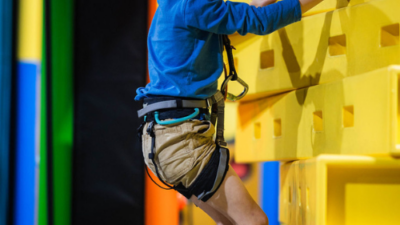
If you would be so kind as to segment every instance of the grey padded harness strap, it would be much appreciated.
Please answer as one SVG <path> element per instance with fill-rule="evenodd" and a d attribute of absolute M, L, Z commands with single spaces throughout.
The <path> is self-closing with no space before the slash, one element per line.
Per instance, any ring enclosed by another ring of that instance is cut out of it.
<path fill-rule="evenodd" d="M 217 92 L 217 93 L 212 96 L 209 100 L 211 102 L 212 106 L 211 122 L 215 125 L 215 122 L 217 122 L 216 131 L 216 142 L 219 146 L 226 147 L 227 145 L 224 138 L 224 118 L 225 112 L 224 114 L 225 108 L 225 104 L 224 97 L 220 91 Z M 215 110 L 215 107 L 217 107 L 217 110 Z"/>
<path fill-rule="evenodd" d="M 140 118 L 151 112 L 163 109 L 167 109 L 186 108 L 207 108 L 208 106 L 206 101 L 204 100 L 166 100 L 168 101 L 164 101 L 151 104 L 144 106 L 144 108 L 140 110 L 138 110 L 138 117 Z M 181 101 L 181 105 L 180 107 L 180 103 Z"/>
<path fill-rule="evenodd" d="M 201 193 L 201 194 L 197 196 L 199 200 L 201 200 L 206 196 L 210 194 L 215 192 L 216 190 L 220 185 L 223 180 L 225 173 L 227 165 L 228 157 L 229 159 L 228 150 L 225 148 L 219 148 L 220 154 L 220 160 L 216 177 L 214 183 L 213 187 L 210 191 Z"/>

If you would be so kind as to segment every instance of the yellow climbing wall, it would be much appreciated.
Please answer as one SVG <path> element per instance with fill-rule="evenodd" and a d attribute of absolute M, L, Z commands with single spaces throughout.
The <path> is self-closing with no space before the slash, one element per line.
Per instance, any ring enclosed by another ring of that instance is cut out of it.
<path fill-rule="evenodd" d="M 339 224 L 399 224 L 400 216 L 398 212 L 400 199 L 400 57 L 400 0 L 326 0 L 305 14 L 302 20 L 263 37 L 252 35 L 242 36 L 235 34 L 231 36 L 232 43 L 238 50 L 234 52 L 238 73 L 250 86 L 249 94 L 241 100 L 237 108 L 235 160 L 242 162 L 281 161 L 280 208 L 280 222 L 287 225 L 298 224 L 334 225 Z M 240 93 L 240 86 L 232 85 L 229 92 Z"/>
<path fill-rule="evenodd" d="M 253 161 L 292 160 L 310 158 L 323 153 L 332 154 L 361 154 L 377 156 L 387 156 L 400 157 L 400 143 L 398 137 L 400 130 L 398 118 L 399 98 L 400 92 L 398 86 L 399 82 L 400 66 L 391 66 L 358 76 L 346 78 L 340 81 L 314 86 L 267 98 L 249 102 L 245 102 L 239 105 L 239 115 L 237 125 L 237 133 L 236 144 L 238 150 L 236 154 L 239 161 Z M 241 151 L 250 146 L 250 150 Z"/>
<path fill-rule="evenodd" d="M 286 163 L 281 166 L 280 220 L 282 224 L 297 224 L 301 225 L 318 224 L 336 225 L 371 224 L 399 224 L 400 216 L 398 212 L 400 205 L 400 160 L 385 158 L 377 158 L 365 156 L 321 155 L 315 158 Z"/>
<path fill-rule="evenodd" d="M 252 35 L 247 35 L 243 37 L 238 34 L 233 35 L 231 39 L 238 50 L 234 52 L 238 67 L 238 72 L 250 87 L 249 93 L 242 101 L 247 101 L 277 94 L 288 91 L 338 80 L 351 76 L 359 75 L 394 64 L 400 64 L 399 28 L 400 16 L 398 9 L 400 4 L 399 0 L 375 0 L 369 2 L 314 15 L 303 18 L 300 22 L 295 23 L 264 37 Z M 232 87 L 231 91 L 237 88 Z"/>

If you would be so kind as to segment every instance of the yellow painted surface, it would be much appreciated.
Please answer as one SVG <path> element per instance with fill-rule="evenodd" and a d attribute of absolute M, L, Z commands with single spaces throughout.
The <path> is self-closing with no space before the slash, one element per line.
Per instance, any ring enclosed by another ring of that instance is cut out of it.
<path fill-rule="evenodd" d="M 306 134 L 302 133 L 304 127 L 302 119 L 303 106 L 298 103 L 297 98 L 304 99 L 305 91 L 300 89 L 299 91 L 289 93 L 251 102 L 246 102 L 239 105 L 238 112 L 238 116 L 236 139 L 236 158 L 238 162 L 249 162 L 275 160 L 289 160 L 294 158 L 299 149 L 304 149 L 305 139 L 301 137 Z M 260 134 L 256 133 L 257 130 Z"/>
<path fill-rule="evenodd" d="M 287 224 L 296 224 L 296 212 L 297 204 L 295 203 L 295 199 L 298 194 L 298 191 L 296 183 L 297 182 L 298 172 L 297 168 L 294 163 L 288 163 L 281 165 L 280 172 L 280 185 L 279 210 L 279 218 L 280 222 L 283 222 Z"/>
<path fill-rule="evenodd" d="M 284 164 L 281 167 L 280 221 L 285 224 L 309 225 L 313 224 L 324 225 L 352 225 L 398 224 L 400 220 L 400 215 L 398 211 L 400 204 L 400 160 L 385 158 L 377 158 L 366 156 L 321 155 L 315 158 L 307 160 L 302 160 Z"/>
<path fill-rule="evenodd" d="M 323 1 L 313 8 L 311 9 L 302 16 L 310 16 L 321 13 L 329 11 L 333 11 L 333 10 L 342 8 L 356 5 L 372 1 L 373 0 L 323 0 Z"/>
<path fill-rule="evenodd" d="M 254 101 L 239 104 L 236 140 L 236 161 L 245 162 L 280 160 L 283 161 L 309 158 L 322 154 L 355 154 L 400 157 L 400 141 L 399 98 L 400 94 L 399 83 L 400 66 L 392 66 L 364 74 L 359 76 L 349 77 L 342 80 L 298 90 L 283 94 Z"/>
<path fill-rule="evenodd" d="M 182 210 L 181 215 L 182 213 L 180 224 L 185 225 L 215 225 L 216 223 L 203 211 L 192 203 L 189 202 L 187 206 Z"/>
<path fill-rule="evenodd" d="M 225 112 L 226 110 L 225 117 L 225 129 L 224 136 L 226 141 L 229 142 L 234 142 L 236 131 L 237 115 L 237 111 L 238 103 L 230 102 L 225 102 Z"/>
<path fill-rule="evenodd" d="M 42 38 L 42 29 L 43 7 L 43 0 L 20 0 L 19 3 L 19 21 L 18 32 L 18 51 L 17 56 L 19 60 L 41 60 Z"/>
<path fill-rule="evenodd" d="M 295 23 L 263 37 L 253 35 L 241 36 L 237 34 L 231 36 L 232 42 L 236 49 L 234 56 L 238 63 L 238 74 L 248 83 L 250 88 L 248 94 L 242 101 L 247 101 L 273 95 L 292 90 L 335 81 L 350 76 L 358 75 L 394 64 L 400 64 L 399 28 L 400 18 L 398 11 L 400 7 L 400 0 L 375 0 L 365 3 L 303 18 L 300 22 Z M 239 87 L 232 86 L 231 92 L 240 93 Z M 323 2 L 333 2 L 327 0 Z"/>

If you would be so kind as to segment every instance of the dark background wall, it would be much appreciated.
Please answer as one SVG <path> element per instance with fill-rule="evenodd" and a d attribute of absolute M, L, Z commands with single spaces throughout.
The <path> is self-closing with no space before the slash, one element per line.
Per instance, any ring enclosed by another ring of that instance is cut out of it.
<path fill-rule="evenodd" d="M 140 107 L 140 103 L 134 101 L 136 87 L 145 85 L 146 75 L 147 1 L 121 0 L 108 1 L 104 0 L 87 0 L 83 1 L 75 1 L 75 35 L 74 39 L 75 65 L 75 109 L 73 168 L 72 225 L 105 224 L 109 225 L 144 224 L 144 182 L 143 159 L 139 142 L 136 136 L 136 130 L 139 125 L 136 112 Z"/>

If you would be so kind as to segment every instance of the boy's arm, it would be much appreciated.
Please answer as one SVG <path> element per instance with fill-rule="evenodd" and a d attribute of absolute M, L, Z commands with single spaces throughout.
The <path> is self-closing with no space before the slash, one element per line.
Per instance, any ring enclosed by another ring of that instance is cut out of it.
<path fill-rule="evenodd" d="M 229 1 L 225 2 L 221 0 L 187 0 L 185 8 L 185 22 L 187 26 L 219 34 L 234 34 L 236 31 L 242 35 L 249 33 L 252 33 L 262 35 L 268 34 L 287 25 L 300 20 L 302 14 L 299 0 L 285 0 L 263 7 L 257 7 L 244 3 L 231 2 Z M 316 1 L 314 0 L 303 0 L 306 1 Z"/>

